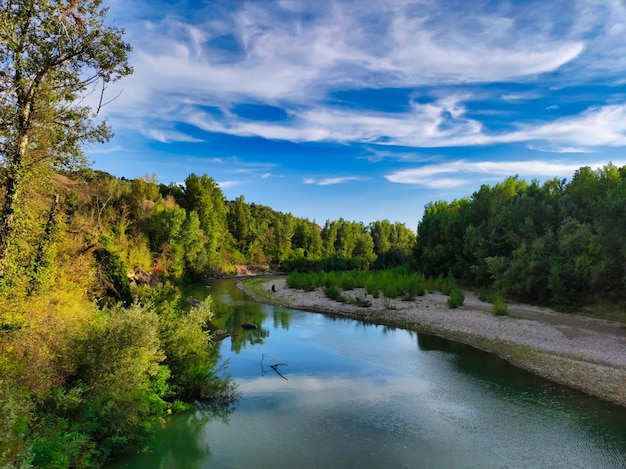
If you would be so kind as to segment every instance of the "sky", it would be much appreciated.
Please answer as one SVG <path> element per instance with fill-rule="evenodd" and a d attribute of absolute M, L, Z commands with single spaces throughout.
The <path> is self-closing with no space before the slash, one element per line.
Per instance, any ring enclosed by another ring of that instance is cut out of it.
<path fill-rule="evenodd" d="M 415 230 L 428 202 L 468 197 L 483 184 L 494 185 L 515 174 L 526 180 L 570 179 L 580 166 L 600 167 L 608 163 L 626 165 L 626 2 L 619 0 L 484 1 L 480 0 L 332 0 L 181 1 L 161 0 L 104 0 L 110 8 L 108 23 L 126 29 L 125 39 L 134 47 L 129 59 L 135 73 L 107 87 L 106 98 L 114 99 L 101 110 L 116 134 L 109 143 L 84 149 L 94 167 L 128 179 L 155 174 L 161 183 L 182 183 L 190 173 L 212 177 L 230 201 L 237 197 L 322 224 L 327 220 L 343 219 L 366 223 L 387 219 Z"/>

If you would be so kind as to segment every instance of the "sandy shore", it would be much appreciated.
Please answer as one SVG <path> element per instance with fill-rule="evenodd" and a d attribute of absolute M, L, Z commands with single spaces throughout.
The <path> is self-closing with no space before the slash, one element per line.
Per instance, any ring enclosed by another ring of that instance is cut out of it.
<path fill-rule="evenodd" d="M 510 316 L 494 317 L 491 313 L 491 305 L 480 301 L 473 293 L 467 291 L 464 306 L 451 310 L 447 305 L 447 296 L 440 294 L 428 294 L 413 301 L 393 300 L 366 296 L 373 306 L 367 308 L 328 300 L 321 289 L 309 292 L 287 288 L 285 277 L 240 283 L 239 287 L 259 302 L 348 317 L 372 323 L 388 325 L 435 335 L 464 343 L 497 355 L 520 367 L 557 382 L 626 407 L 626 327 L 620 324 L 593 318 L 564 314 L 546 308 L 508 302 Z M 356 289 L 344 295 L 364 297 L 365 293 L 363 289 Z"/>

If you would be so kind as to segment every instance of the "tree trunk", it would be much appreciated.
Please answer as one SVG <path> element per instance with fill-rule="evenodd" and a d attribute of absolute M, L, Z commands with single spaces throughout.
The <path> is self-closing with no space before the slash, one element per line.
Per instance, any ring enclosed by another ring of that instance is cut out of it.
<path fill-rule="evenodd" d="M 24 132 L 19 140 L 19 144 L 12 158 L 9 158 L 10 163 L 7 168 L 6 182 L 5 184 L 6 190 L 4 202 L 0 216 L 0 279 L 4 278 L 8 266 L 10 253 L 9 244 L 13 229 L 15 215 L 18 205 L 18 198 L 21 184 L 24 158 L 28 143 L 28 134 Z"/>

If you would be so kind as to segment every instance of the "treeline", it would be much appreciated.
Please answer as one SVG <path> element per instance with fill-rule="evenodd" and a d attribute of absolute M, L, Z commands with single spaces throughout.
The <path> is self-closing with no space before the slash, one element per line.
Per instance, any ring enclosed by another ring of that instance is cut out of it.
<path fill-rule="evenodd" d="M 199 176 L 192 174 L 185 179 L 184 184 L 158 184 L 155 176 L 148 176 L 134 180 L 119 179 L 102 172 L 83 172 L 80 179 L 77 174 L 66 174 L 67 186 L 64 199 L 71 212 L 71 222 L 74 231 L 87 224 L 84 219 L 94 218 L 101 233 L 92 241 L 115 255 L 130 269 L 138 267 L 162 278 L 173 280 L 196 280 L 209 276 L 236 274 L 238 265 L 283 271 L 302 270 L 335 270 L 381 268 L 397 266 L 409 261 L 415 244 L 415 233 L 401 223 L 391 223 L 388 219 L 367 224 L 342 219 L 327 222 L 321 228 L 315 221 L 276 211 L 269 207 L 246 202 L 243 196 L 228 202 L 217 183 L 206 175 Z"/>
<path fill-rule="evenodd" d="M 609 164 L 600 169 L 579 168 L 570 181 L 551 179 L 542 184 L 535 180 L 529 183 L 516 177 L 510 177 L 492 187 L 484 185 L 470 197 L 450 202 L 429 203 L 418 227 L 418 240 L 414 252 L 414 267 L 428 276 L 452 275 L 464 284 L 493 290 L 522 299 L 539 302 L 566 309 L 599 299 L 623 303 L 626 297 L 626 168 Z"/>

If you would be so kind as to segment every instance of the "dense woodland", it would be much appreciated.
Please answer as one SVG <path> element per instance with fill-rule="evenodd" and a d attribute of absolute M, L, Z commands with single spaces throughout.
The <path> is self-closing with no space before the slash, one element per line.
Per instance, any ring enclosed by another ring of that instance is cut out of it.
<path fill-rule="evenodd" d="M 610 163 L 596 170 L 586 167 L 577 170 L 570 181 L 551 179 L 541 184 L 537 181 L 528 182 L 513 176 L 492 187 L 484 185 L 469 197 L 451 202 L 437 202 L 428 204 L 418 228 L 418 239 L 413 260 L 417 269 L 429 276 L 449 273 L 465 285 L 496 290 L 523 300 L 548 304 L 561 309 L 575 309 L 590 303 L 604 303 L 623 313 L 623 307 L 626 297 L 626 167 L 619 168 Z"/>

